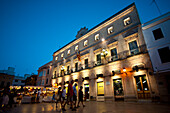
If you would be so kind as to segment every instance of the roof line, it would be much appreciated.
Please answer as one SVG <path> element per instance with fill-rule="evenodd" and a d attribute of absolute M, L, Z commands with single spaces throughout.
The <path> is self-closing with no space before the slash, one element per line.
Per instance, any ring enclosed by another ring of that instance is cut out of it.
<path fill-rule="evenodd" d="M 121 13 L 134 5 L 135 5 L 134 1 L 133 3 L 121 10 L 107 19 L 97 25 L 89 30 L 88 31 L 86 34 L 93 30 L 107 21 Z M 62 49 L 68 45 L 78 39 L 75 39 L 73 40 L 64 46 L 59 49 L 52 54 L 54 54 Z M 85 35 L 85 34 L 84 33 L 84 35 Z"/>

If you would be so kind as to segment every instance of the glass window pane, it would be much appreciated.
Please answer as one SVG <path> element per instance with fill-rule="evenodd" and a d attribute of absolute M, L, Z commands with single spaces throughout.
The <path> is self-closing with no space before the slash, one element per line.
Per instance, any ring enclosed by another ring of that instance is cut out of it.
<path fill-rule="evenodd" d="M 146 81 L 146 76 L 142 76 L 143 89 L 144 91 L 148 91 L 149 89 L 148 88 L 147 79 Z"/>
<path fill-rule="evenodd" d="M 136 81 L 137 91 L 142 91 L 142 85 L 141 87 L 140 77 L 135 77 Z"/>
<path fill-rule="evenodd" d="M 116 96 L 120 96 L 124 95 L 123 90 L 122 84 L 122 80 L 120 79 L 115 79 L 113 80 L 114 86 L 114 95 Z"/>

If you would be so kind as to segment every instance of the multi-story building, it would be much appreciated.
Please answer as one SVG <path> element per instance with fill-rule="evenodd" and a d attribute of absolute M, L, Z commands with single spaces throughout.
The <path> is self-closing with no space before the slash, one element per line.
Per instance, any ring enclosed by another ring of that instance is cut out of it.
<path fill-rule="evenodd" d="M 141 99 L 145 99 L 150 100 L 153 96 L 158 95 L 157 85 L 154 77 L 151 73 L 153 72 L 151 63 L 146 47 L 144 39 L 142 32 L 141 25 L 135 4 L 133 3 L 127 7 L 112 16 L 99 24 L 93 28 L 89 30 L 85 27 L 80 29 L 76 35 L 76 39 L 72 41 L 63 47 L 58 50 L 53 54 L 52 68 L 52 73 L 53 77 L 52 82 L 52 86 L 67 86 L 70 81 L 73 80 L 78 84 L 78 88 L 83 85 L 83 91 L 85 94 L 87 99 L 89 98 L 93 100 L 102 101 L 112 101 L 117 100 L 132 101 L 136 101 Z"/>
<path fill-rule="evenodd" d="M 51 86 L 51 82 L 52 76 L 51 71 L 52 67 L 51 64 L 52 66 L 52 61 L 51 61 L 46 64 L 40 67 L 38 70 L 37 85 L 40 86 Z"/>
<path fill-rule="evenodd" d="M 156 18 L 148 22 L 144 23 L 142 28 L 148 51 L 153 67 L 154 72 L 154 76 L 156 77 L 157 82 L 161 101 L 170 101 L 170 31 L 169 33 L 170 25 L 170 20 L 169 22 L 170 17 L 170 13 L 169 12 Z"/>
<path fill-rule="evenodd" d="M 8 70 L 0 70 L 0 73 L 4 73 L 8 75 L 15 75 L 15 71 L 14 73 L 15 69 L 14 67 L 8 67 Z"/>
<path fill-rule="evenodd" d="M 14 75 L 9 75 L 5 73 L 0 73 L 0 89 L 3 88 L 11 86 L 14 78 Z"/>
<path fill-rule="evenodd" d="M 25 86 L 36 86 L 37 84 L 37 79 L 38 75 L 32 74 L 31 76 L 26 78 L 25 81 Z"/>
<path fill-rule="evenodd" d="M 24 86 L 25 84 L 25 78 L 20 76 L 15 76 L 12 83 L 12 86 Z"/>

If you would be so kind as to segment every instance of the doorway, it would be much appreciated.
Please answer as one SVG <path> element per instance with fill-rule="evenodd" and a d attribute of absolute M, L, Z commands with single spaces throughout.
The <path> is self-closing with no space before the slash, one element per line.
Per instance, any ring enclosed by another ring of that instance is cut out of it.
<path fill-rule="evenodd" d="M 148 87 L 147 78 L 146 80 L 146 75 L 141 75 L 139 76 L 135 76 L 136 85 L 137 91 L 138 99 L 150 99 L 150 92 Z"/>
<path fill-rule="evenodd" d="M 118 79 L 113 79 L 114 93 L 115 101 L 118 100 L 124 100 L 124 95 L 122 83 L 122 79 L 120 78 Z"/>
<path fill-rule="evenodd" d="M 85 100 L 87 100 L 88 102 L 89 98 L 89 84 L 84 84 L 85 94 Z"/>

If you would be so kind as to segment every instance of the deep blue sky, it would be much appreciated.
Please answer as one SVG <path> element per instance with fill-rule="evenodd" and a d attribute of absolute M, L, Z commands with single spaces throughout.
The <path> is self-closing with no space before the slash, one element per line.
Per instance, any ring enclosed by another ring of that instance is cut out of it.
<path fill-rule="evenodd" d="M 134 2 L 135 2 L 142 24 L 160 15 L 156 8 L 155 4 L 151 4 L 153 0 L 0 0 L 0 69 L 7 69 L 7 67 L 11 66 L 16 68 L 16 74 L 22 76 L 27 73 L 37 73 L 38 68 L 44 64 L 52 60 L 52 54 L 58 49 L 73 40 L 76 36 L 77 32 L 80 28 L 85 26 L 90 29 L 111 16 L 129 5 Z M 170 11 L 170 0 L 156 0 L 157 3 L 162 13 L 163 14 Z"/>

